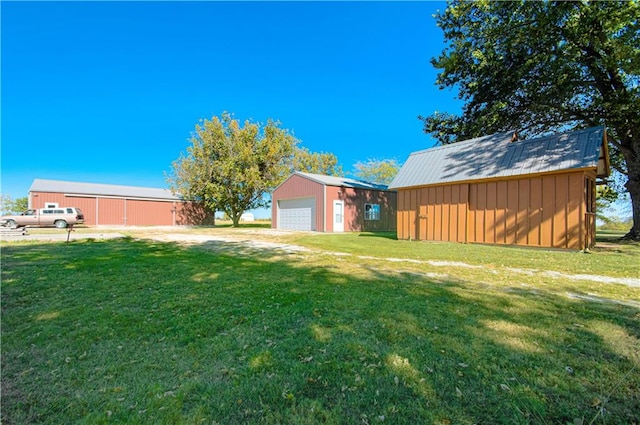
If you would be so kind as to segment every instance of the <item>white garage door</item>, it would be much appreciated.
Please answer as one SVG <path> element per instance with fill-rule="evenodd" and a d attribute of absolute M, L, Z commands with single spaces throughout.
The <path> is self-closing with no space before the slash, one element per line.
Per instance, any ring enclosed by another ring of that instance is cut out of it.
<path fill-rule="evenodd" d="M 315 198 L 305 198 L 299 199 L 282 200 L 278 201 L 278 229 L 295 230 L 315 230 L 315 221 L 316 215 Z"/>

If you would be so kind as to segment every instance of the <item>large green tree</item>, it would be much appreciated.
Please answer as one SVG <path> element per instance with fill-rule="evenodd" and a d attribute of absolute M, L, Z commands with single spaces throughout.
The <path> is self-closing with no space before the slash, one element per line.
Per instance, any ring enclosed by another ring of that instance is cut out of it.
<path fill-rule="evenodd" d="M 394 159 L 370 159 L 365 162 L 358 162 L 354 164 L 354 173 L 357 178 L 366 181 L 383 185 L 389 185 L 400 169 L 400 164 Z"/>
<path fill-rule="evenodd" d="M 189 200 L 200 202 L 211 211 L 222 211 L 231 218 L 234 227 L 237 227 L 242 213 L 250 209 L 268 207 L 270 202 L 264 195 L 274 188 L 286 178 L 289 172 L 293 153 L 298 141 L 288 130 L 281 128 L 278 122 L 270 120 L 264 125 L 247 120 L 243 124 L 228 113 L 224 113 L 219 117 L 215 116 L 198 124 L 190 140 L 191 144 L 172 165 L 172 173 L 168 177 L 169 185 L 174 192 Z"/>
<path fill-rule="evenodd" d="M 337 157 L 333 153 L 318 152 L 320 153 L 310 151 L 304 147 L 297 147 L 294 153 L 292 165 L 292 170 L 295 171 L 335 176 L 339 176 L 343 173 L 342 168 L 338 163 Z"/>
<path fill-rule="evenodd" d="M 504 130 L 516 130 L 528 137 L 557 131 L 602 125 L 606 125 L 612 137 L 609 141 L 613 167 L 626 177 L 626 184 L 632 203 L 633 225 L 627 237 L 640 240 L 640 4 L 636 1 L 548 2 L 550 1 L 506 1 L 450 1 L 446 9 L 435 17 L 449 46 L 431 63 L 440 71 L 436 82 L 441 88 L 455 88 L 464 103 L 461 116 L 438 112 L 425 118 L 425 132 L 432 134 L 443 144 Z"/>

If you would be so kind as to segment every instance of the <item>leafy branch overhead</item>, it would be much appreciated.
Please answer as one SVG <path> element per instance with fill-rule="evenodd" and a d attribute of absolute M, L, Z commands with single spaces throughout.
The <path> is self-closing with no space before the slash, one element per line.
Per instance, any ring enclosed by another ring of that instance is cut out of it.
<path fill-rule="evenodd" d="M 435 17 L 449 46 L 432 63 L 440 72 L 436 81 L 440 88 L 456 88 L 460 99 L 464 102 L 461 116 L 438 112 L 422 118 L 425 130 L 444 144 L 501 131 L 516 130 L 529 137 L 565 130 L 606 125 L 611 136 L 609 148 L 614 168 L 627 177 L 625 186 L 631 197 L 634 223 L 628 237 L 640 238 L 640 112 L 640 3 L 633 1 L 589 2 L 521 1 L 512 2 L 468 1 L 450 1 L 446 10 Z"/>

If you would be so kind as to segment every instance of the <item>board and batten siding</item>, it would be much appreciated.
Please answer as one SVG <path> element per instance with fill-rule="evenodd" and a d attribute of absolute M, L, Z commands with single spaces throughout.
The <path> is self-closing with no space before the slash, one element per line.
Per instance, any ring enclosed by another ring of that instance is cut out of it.
<path fill-rule="evenodd" d="M 595 184 L 587 185 L 587 180 L 595 181 L 595 171 L 579 170 L 580 171 L 502 180 L 468 182 L 403 189 L 398 189 L 398 239 L 499 244 L 574 249 L 582 249 L 594 245 L 595 221 L 591 210 L 587 209 L 587 190 L 595 191 Z"/>
<path fill-rule="evenodd" d="M 289 179 L 275 190 L 272 194 L 272 226 L 277 226 L 278 220 L 278 201 L 288 199 L 307 198 L 311 197 L 315 198 L 315 206 L 316 210 L 314 228 L 312 224 L 312 230 L 324 231 L 325 227 L 323 209 L 324 211 L 324 186 L 321 184 L 298 175 L 292 175 Z"/>

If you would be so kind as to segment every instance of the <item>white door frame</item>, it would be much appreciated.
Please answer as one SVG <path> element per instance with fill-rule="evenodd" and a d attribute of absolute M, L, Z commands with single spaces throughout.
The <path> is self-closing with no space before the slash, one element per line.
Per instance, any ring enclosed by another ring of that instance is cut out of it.
<path fill-rule="evenodd" d="M 344 202 L 341 200 L 333 200 L 333 232 L 344 232 Z"/>

